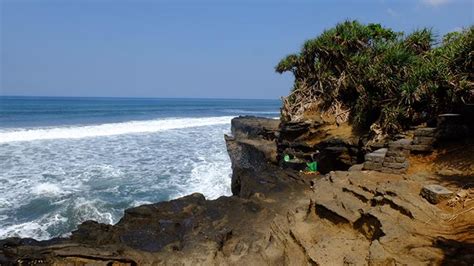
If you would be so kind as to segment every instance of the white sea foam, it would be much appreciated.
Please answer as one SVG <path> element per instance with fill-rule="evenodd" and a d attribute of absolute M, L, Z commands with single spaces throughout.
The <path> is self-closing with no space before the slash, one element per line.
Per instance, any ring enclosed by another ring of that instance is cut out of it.
<path fill-rule="evenodd" d="M 136 207 L 138 206 L 151 204 L 154 202 L 146 201 L 140 201 L 135 200 L 130 204 L 131 206 L 132 207 Z"/>
<path fill-rule="evenodd" d="M 52 196 L 58 195 L 61 193 L 61 189 L 58 185 L 50 183 L 41 183 L 32 188 L 32 192 L 37 195 L 47 196 L 51 195 Z"/>
<path fill-rule="evenodd" d="M 225 148 L 225 144 L 223 139 L 220 139 L 219 141 L 198 145 L 198 149 L 194 150 L 195 161 L 191 161 L 185 166 L 190 169 L 190 174 L 185 177 L 181 182 L 176 184 L 180 187 L 178 191 L 173 197 L 179 197 L 198 192 L 203 194 L 208 199 L 215 199 L 223 195 L 230 196 L 231 192 L 230 186 L 231 180 L 230 176 L 231 174 L 230 159 Z M 227 133 L 224 129 L 221 134 Z"/>
<path fill-rule="evenodd" d="M 27 222 L 16 224 L 11 225 L 0 228 L 0 235 L 2 238 L 9 237 L 14 237 L 29 238 L 34 237 L 39 240 L 44 240 L 53 237 L 48 233 L 47 229 L 52 226 L 62 223 L 66 223 L 68 219 L 58 214 L 51 217 L 44 217 L 40 220 Z"/>
<path fill-rule="evenodd" d="M 93 220 L 101 223 L 112 224 L 115 222 L 112 213 L 101 210 L 98 206 L 102 205 L 102 202 L 99 200 L 87 200 L 83 198 L 80 198 L 74 202 L 73 214 L 71 215 L 71 219 L 74 219 L 77 224 L 81 223 L 87 220 Z"/>
<path fill-rule="evenodd" d="M 122 217 L 124 209 L 139 205 L 171 199 L 195 192 L 203 193 L 209 200 L 224 195 L 230 195 L 230 179 L 231 167 L 229 157 L 226 151 L 223 134 L 230 131 L 230 117 L 214 118 L 202 118 L 172 119 L 176 124 L 167 124 L 166 120 L 142 122 L 151 127 L 156 123 L 162 126 L 155 131 L 178 128 L 184 128 L 179 130 L 170 130 L 157 134 L 150 130 L 148 134 L 135 134 L 121 133 L 117 136 L 94 138 L 76 138 L 89 127 L 80 126 L 64 128 L 36 129 L 36 133 L 40 130 L 60 130 L 69 137 L 73 136 L 73 140 L 53 141 L 22 141 L 0 144 L 0 170 L 0 239 L 11 236 L 32 237 L 38 239 L 45 239 L 61 235 L 74 229 L 77 225 L 86 220 L 94 220 L 104 223 L 115 223 Z M 117 124 L 90 126 L 99 129 Z M 0 131 L 0 139 L 4 138 L 5 131 Z M 126 123 L 119 123 L 118 131 Z M 32 216 L 31 207 L 36 211 Z M 37 139 L 38 135 L 34 135 L 31 139 Z M 40 203 L 42 208 L 35 208 Z"/>
<path fill-rule="evenodd" d="M 139 121 L 134 121 L 119 123 L 113 123 L 97 125 L 83 126 L 61 127 L 34 129 L 24 129 L 0 131 L 0 143 L 6 143 L 20 141 L 29 141 L 55 139 L 75 139 L 91 137 L 109 136 L 116 135 L 158 132 L 168 130 L 207 126 L 224 124 L 228 124 L 233 117 L 228 116 L 223 117 L 189 118 L 171 118 L 155 120 Z"/>
<path fill-rule="evenodd" d="M 215 199 L 219 197 L 224 195 L 229 196 L 231 195 L 230 185 L 231 177 L 231 170 L 226 160 L 215 160 L 217 161 L 208 162 L 197 165 L 192 169 L 191 174 L 191 180 L 189 181 L 188 188 L 185 192 L 184 195 L 192 193 L 197 192 L 203 193 L 207 199 Z"/>
<path fill-rule="evenodd" d="M 35 220 L 16 224 L 7 224 L 0 227 L 0 238 L 15 237 L 30 238 L 32 237 L 38 240 L 45 240 L 58 235 L 56 234 L 51 234 L 50 231 L 58 227 L 68 228 L 72 225 L 77 225 L 87 220 L 94 220 L 101 223 L 112 224 L 116 222 L 111 213 L 101 210 L 97 206 L 104 204 L 97 200 L 87 200 L 83 198 L 79 198 L 73 201 L 70 201 L 57 210 L 61 213 L 48 213 L 41 217 Z M 65 217 L 64 215 L 68 215 L 70 217 Z M 67 212 L 72 209 L 71 213 Z"/>

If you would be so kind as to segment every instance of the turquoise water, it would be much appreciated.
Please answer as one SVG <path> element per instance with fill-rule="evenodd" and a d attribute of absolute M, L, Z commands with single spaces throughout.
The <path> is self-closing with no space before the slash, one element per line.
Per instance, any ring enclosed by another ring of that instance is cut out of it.
<path fill-rule="evenodd" d="M 207 198 L 213 199 L 223 195 L 230 195 L 230 163 L 222 135 L 230 132 L 230 118 L 240 115 L 278 116 L 280 104 L 279 100 L 217 100 L 195 99 L 143 99 L 0 97 L 0 238 L 15 236 L 43 239 L 62 235 L 75 229 L 80 222 L 91 219 L 106 223 L 116 223 L 122 215 L 124 209 L 141 204 L 167 200 L 195 192 L 203 193 Z"/>

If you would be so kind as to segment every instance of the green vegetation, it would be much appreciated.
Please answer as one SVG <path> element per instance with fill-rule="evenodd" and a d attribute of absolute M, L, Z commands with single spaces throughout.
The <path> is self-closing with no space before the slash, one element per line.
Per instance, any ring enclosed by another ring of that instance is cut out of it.
<path fill-rule="evenodd" d="M 453 111 L 459 105 L 474 102 L 474 25 L 460 32 L 453 32 L 445 35 L 442 41 L 436 44 L 432 31 L 428 29 L 418 30 L 408 35 L 385 28 L 378 24 L 365 25 L 355 21 L 346 21 L 324 32 L 318 37 L 305 42 L 299 53 L 290 55 L 281 60 L 275 70 L 280 73 L 291 71 L 295 78 L 293 91 L 284 101 L 282 112 L 282 120 L 293 121 L 301 119 L 303 113 L 311 106 L 321 113 L 331 113 L 339 123 L 349 121 L 356 129 L 371 130 L 379 135 L 394 134 L 410 126 L 433 121 L 438 114 Z"/>

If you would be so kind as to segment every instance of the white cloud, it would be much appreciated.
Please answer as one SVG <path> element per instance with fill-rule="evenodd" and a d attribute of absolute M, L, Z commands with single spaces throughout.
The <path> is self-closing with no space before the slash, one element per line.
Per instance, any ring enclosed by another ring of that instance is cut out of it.
<path fill-rule="evenodd" d="M 387 8 L 387 10 L 386 10 L 389 15 L 393 17 L 398 17 L 399 15 L 400 14 L 391 8 Z"/>
<path fill-rule="evenodd" d="M 439 6 L 447 3 L 451 1 L 449 0 L 422 0 L 423 3 L 431 6 Z"/>

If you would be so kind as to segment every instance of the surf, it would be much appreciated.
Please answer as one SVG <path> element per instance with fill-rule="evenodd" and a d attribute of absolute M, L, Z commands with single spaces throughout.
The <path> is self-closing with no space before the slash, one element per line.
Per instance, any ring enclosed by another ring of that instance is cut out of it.
<path fill-rule="evenodd" d="M 33 129 L 17 129 L 0 131 L 0 143 L 4 143 L 28 141 L 64 139 L 76 139 L 130 134 L 149 133 L 178 129 L 197 127 L 228 124 L 233 117 L 231 116 L 224 116 L 221 117 L 187 118 L 170 118 L 150 120 L 140 121 L 133 121 L 117 123 L 112 123 L 96 125 L 73 126 L 65 127 L 37 128 Z"/>

